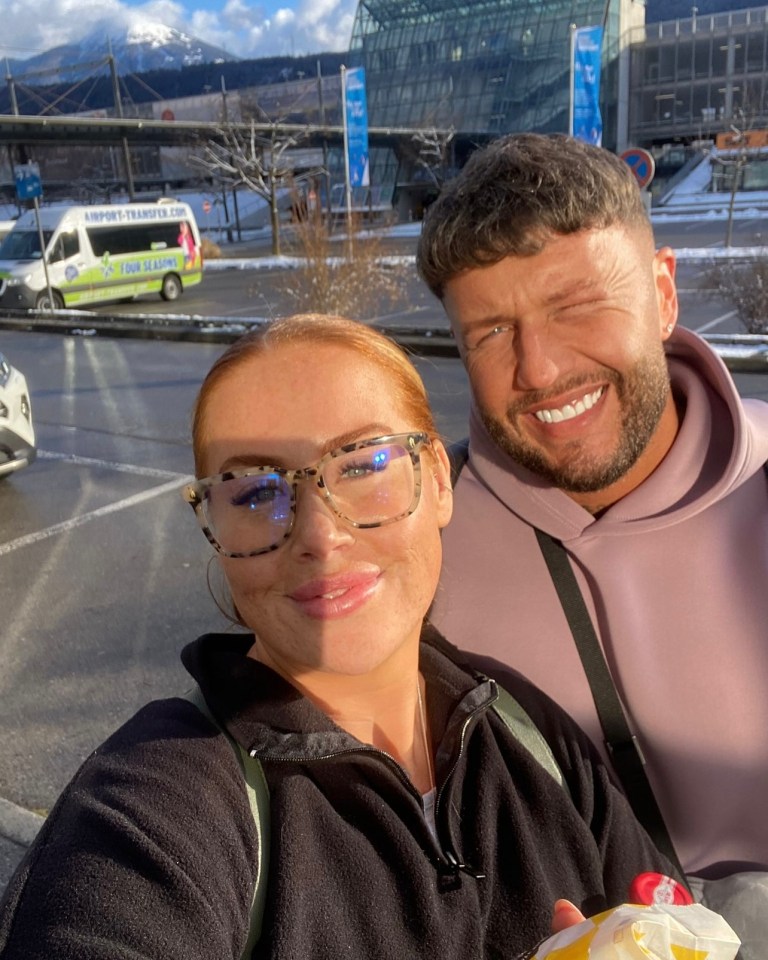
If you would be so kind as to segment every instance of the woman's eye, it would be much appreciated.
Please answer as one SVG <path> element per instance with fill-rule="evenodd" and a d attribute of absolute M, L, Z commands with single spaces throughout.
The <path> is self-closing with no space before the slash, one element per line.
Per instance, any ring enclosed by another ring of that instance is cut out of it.
<path fill-rule="evenodd" d="M 363 478 L 382 471 L 386 469 L 391 458 L 390 450 L 379 450 L 364 459 L 349 462 L 343 465 L 340 474 L 342 478 L 350 479 Z"/>
<path fill-rule="evenodd" d="M 352 479 L 364 477 L 383 468 L 370 461 L 362 463 L 349 464 L 344 467 L 341 473 L 342 478 Z"/>
<path fill-rule="evenodd" d="M 254 508 L 265 503 L 271 503 L 281 494 L 281 488 L 277 485 L 254 484 L 234 493 L 231 498 L 231 503 L 235 506 L 250 506 Z"/>

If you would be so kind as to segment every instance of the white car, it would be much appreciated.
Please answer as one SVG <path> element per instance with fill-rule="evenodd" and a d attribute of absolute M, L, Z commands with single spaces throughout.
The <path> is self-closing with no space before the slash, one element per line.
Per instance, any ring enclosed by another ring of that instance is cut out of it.
<path fill-rule="evenodd" d="M 36 458 L 35 436 L 32 421 L 29 394 L 25 378 L 0 352 L 0 479 L 5 476 L 30 464 Z"/>

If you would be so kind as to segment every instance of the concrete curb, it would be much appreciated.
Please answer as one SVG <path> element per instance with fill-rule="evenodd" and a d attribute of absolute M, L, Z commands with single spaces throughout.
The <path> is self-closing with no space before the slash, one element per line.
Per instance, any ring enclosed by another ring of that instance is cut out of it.
<path fill-rule="evenodd" d="M 0 328 L 25 332 L 52 333 L 84 337 L 99 336 L 228 344 L 249 330 L 268 322 L 268 318 L 260 317 L 233 319 L 229 317 L 209 317 L 157 314 L 110 315 L 106 314 L 94 315 L 84 311 L 62 310 L 54 316 L 33 311 L 6 311 L 0 314 Z M 458 358 L 458 347 L 447 325 L 442 327 L 426 328 L 371 322 L 372 326 L 394 339 L 404 347 L 417 354 Z"/>
<path fill-rule="evenodd" d="M 98 336 L 226 344 L 231 343 L 250 329 L 268 322 L 267 318 L 241 318 L 235 321 L 231 318 L 154 314 L 114 315 L 95 315 L 80 311 L 59 311 L 55 317 L 31 312 L 13 312 L 0 313 L 0 329 L 90 337 Z M 732 372 L 768 373 L 768 336 L 743 334 L 724 335 L 704 334 L 702 338 L 710 344 Z M 458 346 L 447 326 L 418 327 L 371 322 L 372 326 L 393 339 L 408 351 L 416 355 L 459 359 Z"/>
<path fill-rule="evenodd" d="M 4 798 L 0 798 L 0 836 L 19 845 L 28 846 L 32 842 L 42 826 L 45 818 L 24 808 L 20 807 Z"/>

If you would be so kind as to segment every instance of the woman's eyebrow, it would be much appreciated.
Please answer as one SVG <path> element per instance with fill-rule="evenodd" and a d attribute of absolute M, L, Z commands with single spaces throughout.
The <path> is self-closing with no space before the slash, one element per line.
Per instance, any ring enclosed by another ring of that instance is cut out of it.
<path fill-rule="evenodd" d="M 221 464 L 218 472 L 222 473 L 230 470 L 253 467 L 270 466 L 283 466 L 280 462 L 280 458 L 248 453 L 250 454 L 239 454 L 229 457 Z"/>
<path fill-rule="evenodd" d="M 222 473 L 236 469 L 246 469 L 250 467 L 272 466 L 287 469 L 299 469 L 310 464 L 289 464 L 284 455 L 274 455 L 249 452 L 228 457 L 219 467 L 218 473 Z M 319 447 L 320 453 L 315 459 L 314 463 L 330 451 L 357 441 L 391 433 L 391 429 L 388 425 L 374 422 L 336 436 L 324 441 Z"/>
<path fill-rule="evenodd" d="M 322 446 L 323 453 L 325 453 L 343 446 L 363 440 L 380 436 L 384 436 L 392 433 L 391 427 L 378 422 L 374 422 L 365 425 L 352 431 L 347 432 L 330 439 Z"/>

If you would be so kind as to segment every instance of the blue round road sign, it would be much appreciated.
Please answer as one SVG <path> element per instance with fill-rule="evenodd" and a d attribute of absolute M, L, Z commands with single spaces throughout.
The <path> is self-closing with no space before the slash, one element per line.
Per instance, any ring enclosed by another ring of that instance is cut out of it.
<path fill-rule="evenodd" d="M 621 154 L 621 159 L 628 164 L 641 187 L 647 186 L 653 178 L 655 171 L 655 162 L 653 157 L 647 150 L 640 148 L 632 148 L 625 151 Z"/>

